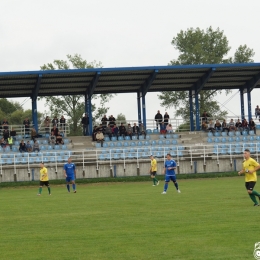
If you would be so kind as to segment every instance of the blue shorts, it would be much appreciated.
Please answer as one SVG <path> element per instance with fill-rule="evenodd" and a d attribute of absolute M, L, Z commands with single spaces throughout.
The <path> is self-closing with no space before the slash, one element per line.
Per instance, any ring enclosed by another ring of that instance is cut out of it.
<path fill-rule="evenodd" d="M 75 180 L 75 176 L 70 176 L 66 177 L 66 182 L 76 181 Z"/>
<path fill-rule="evenodd" d="M 166 175 L 165 178 L 165 182 L 169 182 L 171 180 L 174 182 L 176 182 L 176 176 L 175 175 L 169 176 Z"/>

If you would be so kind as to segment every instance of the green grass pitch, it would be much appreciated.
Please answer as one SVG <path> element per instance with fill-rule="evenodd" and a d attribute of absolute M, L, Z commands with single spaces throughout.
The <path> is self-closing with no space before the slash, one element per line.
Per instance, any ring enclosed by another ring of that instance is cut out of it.
<path fill-rule="evenodd" d="M 83 259 L 91 260 L 144 259 L 181 259 L 185 260 L 194 259 L 244 259 L 254 259 L 253 254 L 254 244 L 260 240 L 259 222 L 260 218 L 260 207 L 254 207 L 245 190 L 243 177 L 185 180 L 179 180 L 181 194 L 177 193 L 174 185 L 170 183 L 167 195 L 162 195 L 163 182 L 158 186 L 152 188 L 152 182 L 132 183 L 108 183 L 84 185 L 78 185 L 76 194 L 66 192 L 66 185 L 52 186 L 52 194 L 50 197 L 45 186 L 41 197 L 36 196 L 38 189 L 34 187 L 4 188 L 0 189 L 0 220 L 1 226 L 0 239 L 1 259 L 25 259 L 29 260 L 46 259 L 50 260 Z M 260 184 L 255 188 L 260 192 Z"/>

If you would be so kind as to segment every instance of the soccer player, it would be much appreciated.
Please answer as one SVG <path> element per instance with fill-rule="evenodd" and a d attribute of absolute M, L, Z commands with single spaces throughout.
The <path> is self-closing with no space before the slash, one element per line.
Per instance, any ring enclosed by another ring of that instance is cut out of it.
<path fill-rule="evenodd" d="M 41 163 L 40 164 L 40 182 L 39 193 L 36 195 L 40 196 L 42 192 L 42 188 L 44 185 L 47 186 L 49 194 L 50 196 L 51 194 L 51 190 L 49 184 L 48 172 L 46 167 L 45 167 L 43 162 Z"/>
<path fill-rule="evenodd" d="M 76 193 L 76 189 L 75 180 L 76 173 L 75 164 L 70 161 L 72 161 L 71 158 L 68 158 L 68 163 L 64 164 L 64 176 L 66 177 L 67 187 L 68 192 L 70 192 L 70 183 L 72 184 L 73 192 Z"/>
<path fill-rule="evenodd" d="M 252 158 L 250 156 L 250 151 L 247 149 L 245 149 L 244 152 L 244 156 L 243 169 L 237 173 L 240 175 L 244 173 L 245 175 L 245 186 L 249 195 L 251 199 L 254 203 L 254 206 L 259 206 L 259 204 L 257 201 L 255 196 L 257 196 L 259 199 L 260 201 L 260 195 L 257 191 L 253 190 L 257 180 L 256 170 L 260 169 L 260 165 Z"/>
<path fill-rule="evenodd" d="M 166 194 L 168 188 L 168 184 L 170 180 L 172 180 L 175 186 L 178 193 L 182 193 L 181 192 L 178 187 L 178 182 L 177 184 L 175 170 L 177 166 L 175 161 L 171 158 L 171 154 L 168 153 L 167 156 L 167 160 L 165 162 L 164 169 L 165 179 L 164 192 L 163 190 L 162 194 Z"/>
<path fill-rule="evenodd" d="M 150 174 L 153 181 L 153 186 L 159 185 L 159 181 L 155 178 L 155 176 L 157 172 L 157 162 L 155 158 L 154 159 L 153 155 L 150 156 L 151 159 L 151 163 Z"/>

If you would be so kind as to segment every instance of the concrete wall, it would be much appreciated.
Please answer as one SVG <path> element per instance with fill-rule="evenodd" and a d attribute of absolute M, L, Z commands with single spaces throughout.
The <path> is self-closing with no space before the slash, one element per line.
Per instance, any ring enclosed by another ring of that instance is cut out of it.
<path fill-rule="evenodd" d="M 126 162 L 125 164 L 121 161 L 112 161 L 112 165 L 110 166 L 109 162 L 105 162 L 99 163 L 98 168 L 96 164 L 89 164 L 83 168 L 82 163 L 76 163 L 77 178 L 84 178 L 113 177 L 115 174 L 117 177 L 145 175 L 149 175 L 150 164 L 150 160 L 140 160 L 138 166 L 136 162 Z M 218 164 L 216 160 L 208 158 L 204 165 L 204 160 L 198 160 L 191 162 L 187 160 L 179 160 L 178 165 L 177 174 L 198 173 L 223 172 L 236 171 L 240 170 L 242 166 L 242 159 L 233 159 L 231 164 L 230 159 L 220 159 Z M 3 182 L 24 181 L 39 180 L 39 166 L 35 165 L 29 169 L 23 166 L 16 166 L 16 168 L 9 166 L 2 167 L 0 181 Z M 50 180 L 60 179 L 64 179 L 63 170 L 63 165 L 58 165 L 56 173 L 56 165 L 46 164 L 48 171 Z M 164 161 L 162 160 L 158 160 L 158 174 L 162 174 Z"/>

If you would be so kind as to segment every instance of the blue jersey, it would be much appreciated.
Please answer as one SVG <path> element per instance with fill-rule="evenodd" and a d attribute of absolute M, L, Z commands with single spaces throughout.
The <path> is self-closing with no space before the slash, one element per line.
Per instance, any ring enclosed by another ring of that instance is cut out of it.
<path fill-rule="evenodd" d="M 166 160 L 165 162 L 166 176 L 175 176 L 175 171 L 174 169 L 170 169 L 170 170 L 167 168 L 171 167 L 175 167 L 177 166 L 175 161 L 173 160 Z"/>
<path fill-rule="evenodd" d="M 74 176 L 75 168 L 75 164 L 73 163 L 68 163 L 64 164 L 64 169 L 66 173 L 67 176 L 70 177 Z"/>

